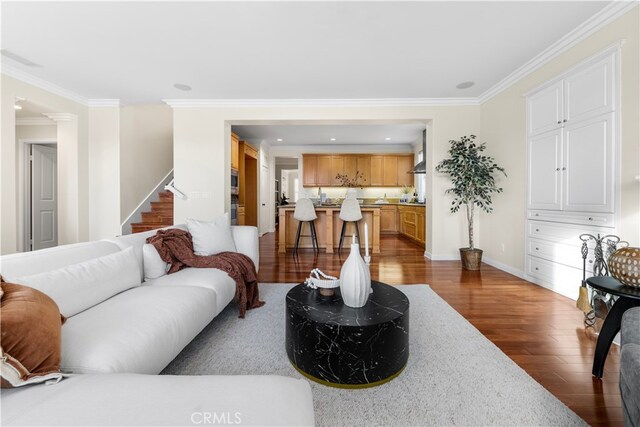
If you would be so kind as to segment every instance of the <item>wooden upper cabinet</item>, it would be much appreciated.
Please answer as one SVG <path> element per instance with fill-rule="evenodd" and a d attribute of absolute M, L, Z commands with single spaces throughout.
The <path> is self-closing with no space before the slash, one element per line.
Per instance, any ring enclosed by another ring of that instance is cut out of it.
<path fill-rule="evenodd" d="M 383 168 L 383 156 L 373 155 L 375 156 L 370 156 L 370 186 L 381 186 L 385 185 L 384 183 Z"/>
<path fill-rule="evenodd" d="M 397 156 L 397 186 L 414 186 L 414 175 L 406 172 L 411 171 L 414 165 L 414 155 L 408 155 L 404 156 Z"/>
<path fill-rule="evenodd" d="M 239 139 L 237 135 L 233 133 L 231 135 L 231 168 L 236 169 L 236 171 L 239 167 Z"/>
<path fill-rule="evenodd" d="M 316 180 L 318 161 L 317 156 L 313 155 L 309 155 L 305 154 L 303 157 L 303 186 L 316 186 Z"/>
<path fill-rule="evenodd" d="M 332 180 L 331 171 L 332 173 L 332 156 L 328 155 L 318 155 L 317 158 L 316 183 L 314 184 L 317 186 L 331 186 L 333 181 Z"/>
<path fill-rule="evenodd" d="M 357 157 L 352 155 L 343 156 L 344 167 L 343 168 L 343 173 L 346 174 L 349 179 L 355 179 L 358 171 L 357 162 Z"/>
<path fill-rule="evenodd" d="M 398 185 L 398 172 L 397 155 L 384 155 L 383 158 L 383 186 L 394 186 Z"/>
<path fill-rule="evenodd" d="M 357 156 L 356 161 L 356 166 L 357 172 L 361 173 L 362 177 L 359 182 L 364 186 L 371 186 L 371 156 L 367 155 L 360 155 L 362 156 Z"/>
<path fill-rule="evenodd" d="M 330 173 L 331 185 L 335 186 L 339 186 L 343 183 L 337 179 L 337 174 L 344 174 L 344 156 L 331 156 L 331 171 Z"/>

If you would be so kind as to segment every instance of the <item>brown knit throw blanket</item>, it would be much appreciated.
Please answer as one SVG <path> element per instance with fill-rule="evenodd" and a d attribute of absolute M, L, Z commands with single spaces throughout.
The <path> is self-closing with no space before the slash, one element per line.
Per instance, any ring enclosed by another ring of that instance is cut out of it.
<path fill-rule="evenodd" d="M 260 307 L 266 304 L 259 300 L 259 295 L 256 268 L 252 260 L 244 254 L 232 252 L 224 252 L 209 256 L 199 256 L 194 253 L 191 233 L 180 229 L 167 229 L 158 231 L 154 236 L 147 238 L 146 242 L 153 245 L 159 253 L 161 259 L 170 264 L 168 275 L 187 267 L 204 268 L 215 268 L 226 272 L 236 283 L 236 297 L 239 307 L 239 317 L 243 319 L 247 310 Z"/>

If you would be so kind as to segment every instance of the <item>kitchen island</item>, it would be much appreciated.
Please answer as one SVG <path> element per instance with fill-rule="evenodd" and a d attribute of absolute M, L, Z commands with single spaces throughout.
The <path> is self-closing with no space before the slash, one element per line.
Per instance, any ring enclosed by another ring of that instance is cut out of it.
<path fill-rule="evenodd" d="M 343 221 L 339 219 L 340 206 L 336 205 L 316 206 L 316 215 L 315 226 L 317 234 L 318 246 L 326 250 L 326 253 L 333 253 L 339 244 L 341 230 Z M 380 254 L 380 206 L 361 206 L 362 218 L 359 222 L 360 233 L 362 240 L 361 245 L 363 249 L 365 242 L 364 227 L 365 221 L 368 225 L 369 242 L 372 254 Z M 293 217 L 295 206 L 279 206 L 279 236 L 278 253 L 285 253 L 287 248 L 294 248 L 298 221 Z M 300 239 L 299 248 L 312 248 L 309 225 L 304 223 Z M 348 252 L 352 234 L 355 234 L 355 228 L 352 223 L 348 223 L 342 248 Z"/>

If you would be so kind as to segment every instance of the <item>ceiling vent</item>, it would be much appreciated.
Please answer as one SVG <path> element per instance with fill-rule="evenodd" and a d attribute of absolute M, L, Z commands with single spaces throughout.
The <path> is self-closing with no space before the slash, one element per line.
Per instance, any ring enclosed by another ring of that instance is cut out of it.
<path fill-rule="evenodd" d="M 8 50 L 4 49 L 0 49 L 0 54 L 5 57 L 12 60 L 22 64 L 26 66 L 33 67 L 40 67 L 40 65 L 33 62 Z"/>

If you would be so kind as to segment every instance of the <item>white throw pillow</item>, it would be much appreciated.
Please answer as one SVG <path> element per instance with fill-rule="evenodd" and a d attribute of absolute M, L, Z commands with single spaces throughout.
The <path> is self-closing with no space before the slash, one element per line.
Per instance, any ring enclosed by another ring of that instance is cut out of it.
<path fill-rule="evenodd" d="M 132 246 L 119 252 L 101 257 L 48 272 L 16 278 L 16 282 L 36 289 L 46 294 L 54 300 L 65 317 L 71 317 L 121 292 L 140 285 L 141 281 L 140 268 Z"/>
<path fill-rule="evenodd" d="M 155 247 L 151 244 L 144 244 L 142 249 L 143 251 L 143 256 L 144 276 L 145 280 L 155 279 L 163 276 L 165 276 L 171 265 L 163 261 Z"/>
<path fill-rule="evenodd" d="M 233 239 L 228 212 L 210 222 L 200 221 L 191 219 L 187 219 L 187 227 L 192 236 L 195 255 L 205 256 L 212 255 L 227 251 L 236 252 L 236 247 Z"/>

